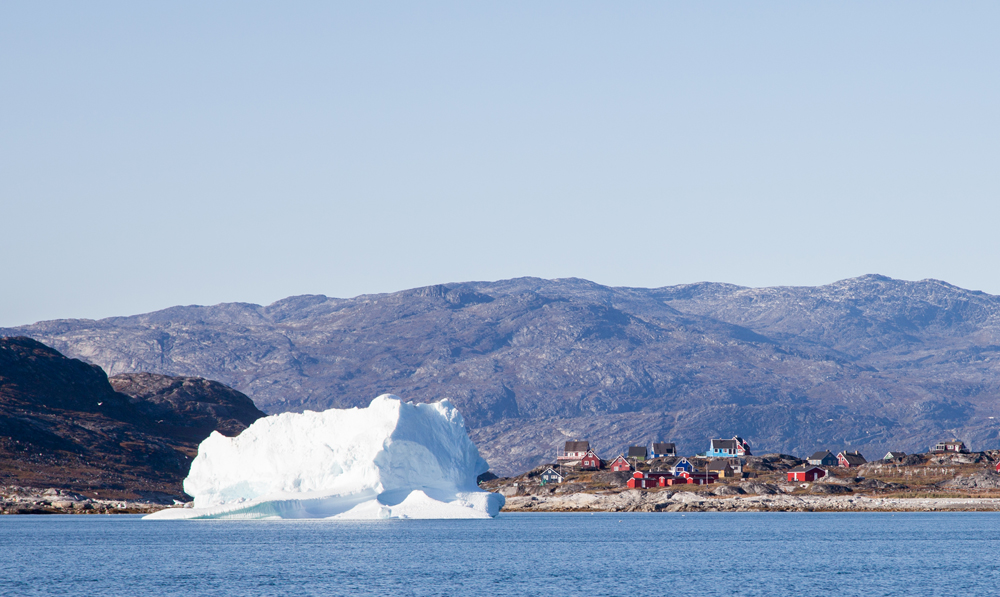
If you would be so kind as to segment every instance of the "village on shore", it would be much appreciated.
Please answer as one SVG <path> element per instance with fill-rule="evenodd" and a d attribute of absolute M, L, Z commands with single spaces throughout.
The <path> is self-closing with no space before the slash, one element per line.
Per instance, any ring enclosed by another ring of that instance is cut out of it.
<path fill-rule="evenodd" d="M 711 439 L 708 451 L 690 458 L 678 457 L 675 443 L 654 442 L 649 446 L 632 446 L 609 462 L 600 458 L 587 441 L 567 441 L 563 451 L 557 458 L 559 469 L 564 464 L 582 471 L 596 471 L 606 468 L 612 471 L 632 473 L 626 484 L 630 488 L 647 488 L 689 484 L 702 485 L 716 483 L 720 479 L 748 479 L 758 476 L 748 458 L 752 456 L 749 442 L 737 435 L 730 439 Z M 850 451 L 845 450 L 835 455 L 828 450 L 816 452 L 797 465 L 786 470 L 788 482 L 812 482 L 828 476 L 830 467 L 857 468 L 869 462 L 858 450 Z M 962 440 L 953 439 L 939 442 L 931 449 L 930 454 L 971 454 Z M 540 483 L 562 483 L 566 477 L 553 466 L 549 466 L 539 475 Z M 901 451 L 889 451 L 880 461 L 901 464 L 908 454 Z M 995 471 L 1000 472 L 1000 460 L 994 466 Z"/>
<path fill-rule="evenodd" d="M 824 511 L 1000 511 L 1000 449 L 972 453 L 960 439 L 937 442 L 927 453 L 908 454 L 894 450 L 870 461 L 857 450 L 834 453 L 823 449 L 804 459 L 784 454 L 753 455 L 749 442 L 738 436 L 728 439 L 712 439 L 706 452 L 691 456 L 679 456 L 674 443 L 655 442 L 647 446 L 633 446 L 606 461 L 584 440 L 567 441 L 555 460 L 514 477 L 483 476 L 480 488 L 501 493 L 507 498 L 505 512 L 582 512 Z M 71 514 L 150 513 L 168 505 L 160 500 L 98 499 L 63 490 L 10 486 L 0 488 L 0 514 Z"/>
<path fill-rule="evenodd" d="M 1000 510 L 1000 451 L 971 452 L 962 440 L 950 439 L 936 443 L 928 452 L 912 454 L 892 450 L 869 461 L 859 450 L 828 451 L 822 449 L 804 459 L 784 454 L 753 455 L 749 441 L 737 436 L 727 439 L 711 439 L 706 452 L 692 456 L 679 456 L 674 443 L 655 442 L 647 446 L 633 446 L 609 459 L 602 458 L 586 440 L 567 441 L 555 460 L 515 477 L 485 480 L 482 488 L 500 492 L 508 498 L 507 511 L 638 511 L 728 509 L 772 510 L 848 510 L 967 509 Z M 876 505 L 863 506 L 866 500 L 878 500 Z M 725 501 L 718 498 L 745 498 Z M 974 504 L 967 498 L 979 498 Z"/>

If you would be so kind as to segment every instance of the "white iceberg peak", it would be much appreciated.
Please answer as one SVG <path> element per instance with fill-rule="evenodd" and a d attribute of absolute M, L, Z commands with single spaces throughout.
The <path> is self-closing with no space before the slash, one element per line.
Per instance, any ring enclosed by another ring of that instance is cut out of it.
<path fill-rule="evenodd" d="M 386 394 L 373 399 L 368 408 L 332 409 L 321 412 L 288 413 L 262 418 L 232 439 L 215 432 L 201 444 L 183 488 L 194 497 L 194 508 L 162 510 L 146 518 L 327 518 L 350 519 L 398 518 L 482 518 L 496 516 L 504 502 L 503 496 L 479 490 L 475 479 L 489 468 L 468 436 L 460 413 L 446 400 L 430 404 L 403 403 L 398 397 Z"/>

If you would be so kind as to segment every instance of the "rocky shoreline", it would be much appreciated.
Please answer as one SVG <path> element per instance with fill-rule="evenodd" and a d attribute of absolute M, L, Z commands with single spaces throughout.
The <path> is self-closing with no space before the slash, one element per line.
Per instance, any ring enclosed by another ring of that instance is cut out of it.
<path fill-rule="evenodd" d="M 171 506 L 157 500 L 131 500 L 85 496 L 71 491 L 55 489 L 44 489 L 16 486 L 0 487 L 0 514 L 14 515 L 19 514 L 148 514 Z"/>
<path fill-rule="evenodd" d="M 705 492 L 627 490 L 622 492 L 574 493 L 543 496 L 529 495 L 508 497 L 502 512 L 940 512 L 944 511 L 987 512 L 1000 511 L 1000 497 L 987 497 L 971 495 L 957 495 L 953 497 L 905 497 L 895 496 L 783 494 L 720 496 Z M 0 493 L 0 514 L 147 514 L 178 505 L 152 501 L 95 498 L 56 489 L 41 490 L 36 488 L 6 487 Z"/>
<path fill-rule="evenodd" d="M 994 469 L 1000 453 L 989 451 L 980 453 L 918 454 L 871 462 L 855 467 L 828 467 L 823 477 L 811 482 L 788 481 L 788 470 L 805 462 L 790 455 L 774 454 L 749 457 L 744 461 L 744 472 L 706 485 L 684 484 L 647 488 L 628 488 L 628 483 L 636 473 L 643 477 L 647 472 L 584 471 L 573 465 L 544 465 L 516 477 L 483 480 L 481 488 L 502 493 L 507 499 L 505 512 L 794 512 L 798 511 L 841 512 L 1000 511 L 1000 474 Z M 656 459 L 640 463 L 643 469 L 667 470 L 670 463 Z M 553 467 L 562 471 L 554 483 L 542 474 Z M 706 465 L 704 459 L 695 459 L 702 470 Z"/>
<path fill-rule="evenodd" d="M 1000 498 L 970 496 L 940 497 L 905 497 L 853 495 L 758 495 L 718 496 L 686 491 L 653 491 L 627 490 L 622 492 L 592 493 L 579 493 L 545 496 L 509 496 L 502 512 L 925 512 L 948 511 L 1000 511 Z"/>

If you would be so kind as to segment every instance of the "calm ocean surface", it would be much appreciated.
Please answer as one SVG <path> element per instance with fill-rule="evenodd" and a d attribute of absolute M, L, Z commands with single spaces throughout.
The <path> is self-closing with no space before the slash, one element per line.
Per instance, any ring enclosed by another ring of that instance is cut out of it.
<path fill-rule="evenodd" d="M 496 520 L 347 522 L 303 521 L 143 521 L 133 516 L 0 516 L 0 595 L 160 596 L 187 595 L 560 595 L 835 596 L 991 596 L 1000 594 L 1000 513 L 827 514 L 823 513 L 663 513 L 655 514 L 502 514 Z"/>

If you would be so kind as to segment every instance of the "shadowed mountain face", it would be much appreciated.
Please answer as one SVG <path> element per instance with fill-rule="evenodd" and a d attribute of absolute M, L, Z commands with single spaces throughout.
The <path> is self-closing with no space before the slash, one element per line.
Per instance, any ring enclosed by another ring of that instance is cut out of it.
<path fill-rule="evenodd" d="M 177 377 L 147 373 L 126 373 L 113 376 L 108 380 L 116 392 L 129 396 L 131 403 L 151 420 L 160 434 L 184 440 L 198 444 L 215 430 L 229 437 L 237 435 L 251 423 L 264 415 L 247 396 L 218 382 L 195 377 Z"/>
<path fill-rule="evenodd" d="M 270 413 L 365 405 L 375 396 L 388 391 L 418 402 L 449 398 L 460 408 L 482 453 L 499 473 L 521 471 L 552 457 L 565 439 L 589 439 L 603 455 L 612 456 L 626 446 L 651 441 L 676 441 L 681 452 L 705 451 L 709 437 L 744 436 L 756 451 L 809 454 L 818 449 L 860 448 L 874 456 L 889 449 L 918 451 L 944 436 L 958 436 L 977 449 L 996 448 L 1000 425 L 997 399 L 1000 394 L 1000 298 L 935 281 L 905 282 L 878 276 L 866 276 L 820 287 L 747 288 L 709 283 L 652 289 L 610 288 L 582 280 L 517 279 L 490 283 L 460 283 L 347 299 L 312 296 L 291 297 L 268 306 L 244 304 L 173 308 L 149 314 L 100 320 L 59 320 L 0 331 L 33 337 L 115 374 L 142 371 L 215 378 L 250 395 L 259 407 Z"/>
<path fill-rule="evenodd" d="M 103 497 L 182 496 L 181 483 L 200 442 L 215 429 L 233 436 L 262 415 L 247 396 L 214 382 L 196 378 L 178 378 L 147 374 L 122 375 L 109 380 L 102 368 L 69 358 L 34 340 L 23 337 L 0 338 L 0 485 L 12 484 L 99 492 Z"/>

